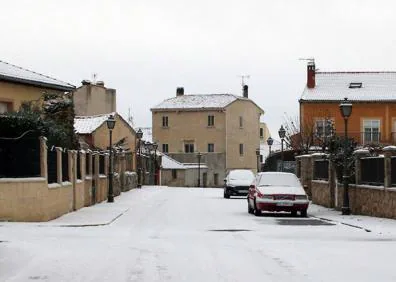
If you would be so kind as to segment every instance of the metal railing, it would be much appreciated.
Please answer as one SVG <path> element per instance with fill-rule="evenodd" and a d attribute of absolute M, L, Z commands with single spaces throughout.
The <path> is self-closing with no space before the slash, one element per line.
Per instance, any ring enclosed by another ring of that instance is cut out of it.
<path fill-rule="evenodd" d="M 361 180 L 362 184 L 383 185 L 384 185 L 384 158 L 382 157 L 370 157 L 368 158 L 362 158 L 361 161 Z"/>
<path fill-rule="evenodd" d="M 328 175 L 329 165 L 329 161 L 327 160 L 315 160 L 314 165 L 314 179 L 317 180 L 328 180 L 329 174 Z"/>

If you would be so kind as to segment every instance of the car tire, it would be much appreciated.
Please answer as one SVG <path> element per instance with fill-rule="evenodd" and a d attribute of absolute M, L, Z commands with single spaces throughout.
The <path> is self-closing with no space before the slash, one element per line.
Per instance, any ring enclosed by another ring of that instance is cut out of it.
<path fill-rule="evenodd" d="M 296 215 L 297 217 L 297 211 L 293 210 L 295 211 L 291 211 L 291 216 L 295 217 Z"/>
<path fill-rule="evenodd" d="M 256 201 L 254 201 L 254 211 L 253 211 L 255 216 L 260 216 L 261 214 L 261 210 L 258 209 L 256 205 Z"/>
<path fill-rule="evenodd" d="M 226 191 L 225 189 L 224 194 L 224 198 L 229 199 L 230 197 L 230 196 Z"/>
<path fill-rule="evenodd" d="M 306 210 L 301 210 L 300 214 L 302 218 L 303 217 L 307 217 L 307 210 L 305 209 Z"/>

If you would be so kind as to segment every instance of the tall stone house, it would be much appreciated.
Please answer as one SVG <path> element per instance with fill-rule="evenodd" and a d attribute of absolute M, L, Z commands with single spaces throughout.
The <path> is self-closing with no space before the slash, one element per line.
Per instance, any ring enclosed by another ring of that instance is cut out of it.
<path fill-rule="evenodd" d="M 339 105 L 346 97 L 352 104 L 352 113 L 348 120 L 348 136 L 353 138 L 361 145 L 376 143 L 387 144 L 395 144 L 396 138 L 396 72 L 383 71 L 345 72 L 316 72 L 314 60 L 307 64 L 307 80 L 305 88 L 299 100 L 301 129 L 308 134 L 312 131 L 313 136 L 320 138 L 328 137 L 331 133 L 326 126 L 328 120 L 334 124 L 335 133 L 343 136 L 345 127 L 343 118 L 340 112 Z"/>
<path fill-rule="evenodd" d="M 23 102 L 36 101 L 40 101 L 44 93 L 53 94 L 62 94 L 65 92 L 69 92 L 74 90 L 75 86 L 66 82 L 29 70 L 0 60 L 0 114 L 6 112 L 17 111 Z"/>
<path fill-rule="evenodd" d="M 219 187 L 223 185 L 223 180 L 227 172 L 231 169 L 243 168 L 257 171 L 257 160 L 256 151 L 260 143 L 260 117 L 265 112 L 254 102 L 248 98 L 248 88 L 246 84 L 244 88 L 243 97 L 231 94 L 185 95 L 183 87 L 177 88 L 176 96 L 165 100 L 151 109 L 152 113 L 152 128 L 153 140 L 159 144 L 158 150 L 183 164 L 192 164 L 201 163 L 207 165 L 207 170 L 202 175 L 201 186 Z"/>

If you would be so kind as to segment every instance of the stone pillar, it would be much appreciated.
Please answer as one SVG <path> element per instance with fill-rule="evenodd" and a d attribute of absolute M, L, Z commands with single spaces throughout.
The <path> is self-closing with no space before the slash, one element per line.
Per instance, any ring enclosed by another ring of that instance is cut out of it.
<path fill-rule="evenodd" d="M 47 138 L 42 136 L 39 138 L 40 142 L 40 176 L 46 178 L 48 181 L 48 173 L 47 156 L 47 152 L 48 148 L 46 142 L 47 142 Z"/>
<path fill-rule="evenodd" d="M 335 191 L 337 178 L 336 180 L 336 167 L 334 162 L 329 159 L 329 169 L 328 174 L 329 178 L 328 179 L 328 183 L 330 191 L 330 199 L 329 206 L 330 208 L 334 208 L 335 206 L 335 199 L 336 195 Z"/>
<path fill-rule="evenodd" d="M 99 156 L 101 156 L 97 153 L 93 155 L 93 164 L 95 167 L 95 173 L 93 173 L 92 178 L 95 182 L 95 201 L 96 203 L 100 202 L 100 196 L 99 173 Z"/>
<path fill-rule="evenodd" d="M 83 150 L 82 150 L 78 152 L 80 155 L 80 166 L 81 172 L 80 170 L 81 179 L 84 181 L 87 174 L 86 167 L 87 155 L 85 151 Z"/>
<path fill-rule="evenodd" d="M 73 190 L 72 209 L 74 211 L 76 210 L 77 192 L 77 151 L 75 150 L 70 150 L 68 151 L 69 159 L 69 170 L 70 182 L 71 180 Z"/>
<path fill-rule="evenodd" d="M 356 185 L 362 184 L 361 183 L 361 159 L 365 157 L 369 156 L 369 151 L 366 149 L 364 149 L 354 150 L 353 154 L 355 158 L 355 179 Z"/>
<path fill-rule="evenodd" d="M 312 159 L 311 155 L 302 155 L 300 156 L 296 157 L 300 159 L 301 164 L 300 169 L 301 169 L 300 178 L 301 184 L 303 185 L 304 189 L 310 198 L 311 198 L 311 191 L 312 171 Z"/>
<path fill-rule="evenodd" d="M 125 180 L 126 162 L 125 153 L 123 152 L 118 155 L 119 167 L 119 173 L 120 181 L 121 191 L 124 192 L 126 191 L 125 186 Z"/>
<path fill-rule="evenodd" d="M 60 147 L 56 147 L 57 159 L 57 183 L 62 184 L 62 148 Z"/>
<path fill-rule="evenodd" d="M 394 146 L 388 146 L 383 148 L 384 156 L 384 178 L 385 176 L 384 183 L 384 187 L 387 188 L 391 187 L 392 185 L 392 181 L 391 162 L 391 158 L 396 152 L 396 147 Z"/>

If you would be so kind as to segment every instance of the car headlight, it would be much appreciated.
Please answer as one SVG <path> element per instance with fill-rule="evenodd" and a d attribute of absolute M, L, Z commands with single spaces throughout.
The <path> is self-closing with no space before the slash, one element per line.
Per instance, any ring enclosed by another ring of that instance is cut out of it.
<path fill-rule="evenodd" d="M 296 195 L 295 198 L 295 200 L 308 200 L 308 196 L 306 195 Z"/>

